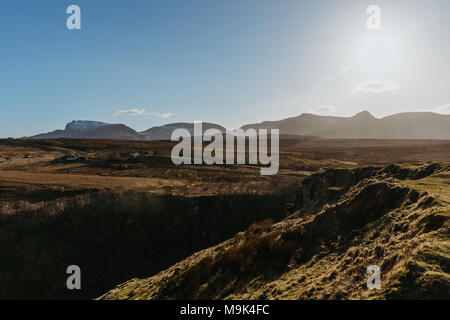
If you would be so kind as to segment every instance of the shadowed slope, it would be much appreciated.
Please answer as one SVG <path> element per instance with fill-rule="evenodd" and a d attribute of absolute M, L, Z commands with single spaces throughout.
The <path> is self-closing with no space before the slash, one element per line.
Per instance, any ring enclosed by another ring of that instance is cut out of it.
<path fill-rule="evenodd" d="M 420 183 L 421 179 L 415 180 L 396 180 L 388 173 L 392 168 L 381 169 L 368 168 L 357 171 L 351 169 L 346 172 L 331 170 L 320 172 L 306 179 L 297 197 L 298 212 L 278 224 L 265 223 L 254 225 L 246 231 L 219 245 L 197 253 L 153 277 L 141 280 L 134 279 L 105 294 L 101 299 L 323 299 L 450 298 L 449 257 L 449 199 L 444 194 L 429 192 L 416 188 L 410 182 Z M 427 172 L 425 179 L 447 189 L 438 176 L 448 173 L 448 167 L 438 163 L 431 172 L 428 166 L 410 168 L 410 176 L 417 176 L 418 172 Z M 371 265 L 379 265 L 382 273 L 382 290 L 366 290 L 366 268 Z M 304 202 L 304 194 L 310 194 L 316 187 L 319 195 L 314 202 Z"/>

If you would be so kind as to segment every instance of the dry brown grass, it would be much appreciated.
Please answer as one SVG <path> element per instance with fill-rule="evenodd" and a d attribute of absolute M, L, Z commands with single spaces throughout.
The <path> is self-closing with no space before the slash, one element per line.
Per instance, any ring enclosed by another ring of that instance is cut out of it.
<path fill-rule="evenodd" d="M 27 140 L 0 140 L 0 213 L 9 213 L 11 218 L 27 211 L 29 219 L 34 219 L 36 212 L 47 213 L 35 216 L 46 223 L 36 223 L 36 239 L 45 238 L 48 214 L 69 211 L 78 215 L 70 204 L 107 191 L 114 195 L 126 192 L 157 196 L 182 195 L 190 199 L 201 196 L 213 196 L 222 199 L 207 212 L 209 218 L 180 231 L 193 231 L 201 223 L 207 229 L 218 216 L 223 218 L 240 207 L 225 205 L 236 196 L 260 196 L 261 202 L 282 194 L 295 195 L 305 179 L 312 175 L 320 180 L 294 206 L 292 198 L 276 205 L 285 208 L 298 208 L 298 212 L 285 221 L 274 224 L 270 220 L 254 224 L 245 232 L 216 247 L 198 253 L 174 266 L 148 282 L 132 281 L 110 296 L 117 298 L 168 298 L 172 297 L 259 298 L 370 298 L 361 288 L 365 281 L 363 266 L 368 262 L 382 264 L 392 281 L 390 289 L 378 297 L 412 295 L 410 278 L 423 279 L 425 284 L 444 279 L 448 273 L 440 263 L 427 266 L 430 249 L 434 260 L 440 260 L 447 247 L 446 239 L 435 240 L 440 234 L 436 227 L 448 213 L 449 185 L 446 171 L 415 179 L 416 175 L 428 171 L 426 163 L 432 161 L 450 161 L 450 141 L 352 140 L 331 140 L 308 138 L 280 140 L 280 171 L 276 176 L 262 177 L 258 166 L 244 165 L 222 166 L 173 166 L 169 156 L 174 142 L 147 142 L 76 140 L 33 141 Z M 99 232 L 110 234 L 115 225 L 90 233 L 92 228 L 101 228 L 111 210 L 122 209 L 118 225 L 128 230 L 126 238 L 120 238 L 124 230 L 119 228 L 115 242 L 119 248 L 131 244 L 135 250 L 122 250 L 127 254 L 139 256 L 143 251 L 142 242 L 129 242 L 135 235 L 124 222 L 130 213 L 147 212 L 133 202 L 117 198 L 113 208 L 97 203 L 91 209 L 85 202 L 86 215 L 79 215 L 92 222 L 75 222 L 87 233 L 85 243 L 97 241 Z M 356 188 L 355 184 L 378 169 L 357 169 L 367 165 L 383 166 L 396 162 L 404 165 L 387 167 L 378 184 L 371 180 L 370 188 L 362 184 Z M 26 258 L 41 257 L 42 250 L 33 249 L 34 244 L 17 237 L 15 242 L 31 246 Z M 280 212 L 267 212 L 263 215 L 254 214 L 245 221 L 247 225 L 274 215 L 279 216 Z M 53 161 L 72 152 L 85 159 L 73 163 Z M 10 258 L 22 250 L 7 246 L 2 251 L 5 261 L 19 261 Z M 230 237 L 236 221 L 228 221 L 218 226 Z M 142 153 L 140 157 L 131 159 L 122 155 L 134 151 Z M 117 251 L 108 240 L 101 244 L 113 252 Z M 262 202 L 245 210 L 258 213 Z M 73 246 L 80 234 L 69 232 Z M 410 188 L 420 199 L 408 198 Z M 43 270 L 48 266 L 47 253 L 43 257 Z M 202 246 L 185 247 L 184 254 Z M 423 256 L 425 260 L 413 259 L 416 254 Z M 406 171 L 410 176 L 397 181 Z M 58 239 L 51 239 L 48 244 L 59 243 Z M 110 280 L 102 278 L 103 283 L 111 284 Z M 4 227 L 5 237 L 11 236 Z M 103 214 L 90 215 L 97 210 Z M 136 276 L 130 271 L 128 279 Z M 327 167 L 335 170 L 319 171 Z M 146 269 L 155 266 L 149 262 Z M 157 252 L 158 259 L 165 255 Z M 166 216 L 160 215 L 162 224 Z"/>
<path fill-rule="evenodd" d="M 22 197 L 13 197 L 22 194 L 39 197 L 43 192 L 43 188 L 48 188 L 49 194 L 74 190 L 78 192 L 109 189 L 143 189 L 154 194 L 204 195 L 248 193 L 265 194 L 276 192 L 300 184 L 302 180 L 313 172 L 323 168 L 350 168 L 376 164 L 381 165 L 397 162 L 422 163 L 429 161 L 450 161 L 450 141 L 356 140 L 331 140 L 308 138 L 280 140 L 280 171 L 276 176 L 262 177 L 258 166 L 243 165 L 225 166 L 174 166 L 169 158 L 174 142 L 91 140 L 0 140 L 0 189 L 5 191 L 1 197 L 7 196 L 9 200 L 27 200 Z M 73 152 L 86 160 L 73 163 L 56 162 L 52 160 Z M 134 151 L 140 152 L 141 156 L 136 159 L 127 158 L 122 155 Z M 36 194 L 33 190 L 40 190 Z"/>
<path fill-rule="evenodd" d="M 448 299 L 450 293 L 449 220 L 450 216 L 449 203 L 439 200 L 432 193 L 416 190 L 410 186 L 387 175 L 384 170 L 372 171 L 372 176 L 364 178 L 347 187 L 338 198 L 322 199 L 322 205 L 316 203 L 317 212 L 294 215 L 283 221 L 272 225 L 268 222 L 252 225 L 248 230 L 217 246 L 197 253 L 154 277 L 133 281 L 102 296 L 106 299 L 358 299 Z M 320 183 L 332 187 L 343 183 L 324 171 L 308 178 L 312 183 L 305 183 L 300 193 L 308 193 Z M 379 265 L 382 270 L 382 291 L 371 291 L 366 288 L 366 268 L 370 265 Z M 416 180 L 418 184 L 434 177 L 430 172 L 431 176 Z M 126 290 L 127 286 L 133 287 L 133 293 Z M 418 172 L 411 167 L 411 175 Z"/>

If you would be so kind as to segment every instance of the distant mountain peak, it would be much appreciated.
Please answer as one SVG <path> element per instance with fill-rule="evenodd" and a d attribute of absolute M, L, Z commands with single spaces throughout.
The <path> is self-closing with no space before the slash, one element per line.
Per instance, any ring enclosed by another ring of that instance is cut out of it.
<path fill-rule="evenodd" d="M 30 137 L 34 139 L 57 139 L 61 138 L 72 139 L 105 139 L 128 140 L 145 140 L 145 138 L 132 129 L 122 124 L 111 124 L 98 121 L 82 120 L 75 120 L 66 124 L 65 130 L 57 130 L 50 132 L 40 134 Z"/>
<path fill-rule="evenodd" d="M 300 114 L 299 118 L 312 118 L 317 116 L 311 113 L 303 113 L 301 114 Z"/>
<path fill-rule="evenodd" d="M 192 136 L 194 133 L 194 123 L 189 123 L 184 122 L 180 123 L 172 123 L 161 126 L 153 127 L 147 130 L 139 133 L 149 139 L 154 140 L 171 140 L 171 136 L 174 130 L 179 129 L 186 129 Z M 226 128 L 223 127 L 217 124 L 206 122 L 202 122 L 202 127 L 203 131 L 210 129 L 217 129 L 222 132 L 226 132 Z"/>
<path fill-rule="evenodd" d="M 358 113 L 354 116 L 353 117 L 353 118 L 364 119 L 376 119 L 369 111 L 365 110 L 363 111 L 362 111 Z"/>
<path fill-rule="evenodd" d="M 66 130 L 70 129 L 79 131 L 80 130 L 94 129 L 103 126 L 107 125 L 107 123 L 102 122 L 98 121 L 82 120 L 73 120 L 73 121 L 67 124 L 66 126 Z"/>

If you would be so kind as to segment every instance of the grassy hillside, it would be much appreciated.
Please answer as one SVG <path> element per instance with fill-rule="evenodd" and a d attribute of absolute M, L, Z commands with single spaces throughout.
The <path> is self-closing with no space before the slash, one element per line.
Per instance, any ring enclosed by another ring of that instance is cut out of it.
<path fill-rule="evenodd" d="M 152 277 L 144 279 L 132 279 L 102 296 L 101 299 L 386 299 L 391 298 L 450 299 L 450 242 L 449 233 L 450 201 L 449 166 L 444 164 L 432 164 L 423 166 L 393 165 L 381 169 L 372 167 L 360 169 L 334 169 L 321 171 L 306 179 L 297 195 L 297 211 L 285 220 L 274 224 L 268 221 L 252 225 L 249 229 L 216 246 L 199 252 Z M 382 274 L 382 290 L 367 290 L 366 283 L 367 277 L 366 268 L 371 265 L 380 266 Z"/>

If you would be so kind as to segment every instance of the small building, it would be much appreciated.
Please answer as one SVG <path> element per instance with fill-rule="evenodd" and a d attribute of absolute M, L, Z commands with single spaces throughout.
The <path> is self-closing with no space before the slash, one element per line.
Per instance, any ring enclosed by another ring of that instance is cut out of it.
<path fill-rule="evenodd" d="M 75 154 L 67 154 L 60 158 L 59 158 L 55 160 L 65 162 L 69 161 L 70 162 L 80 160 L 80 158 Z"/>

